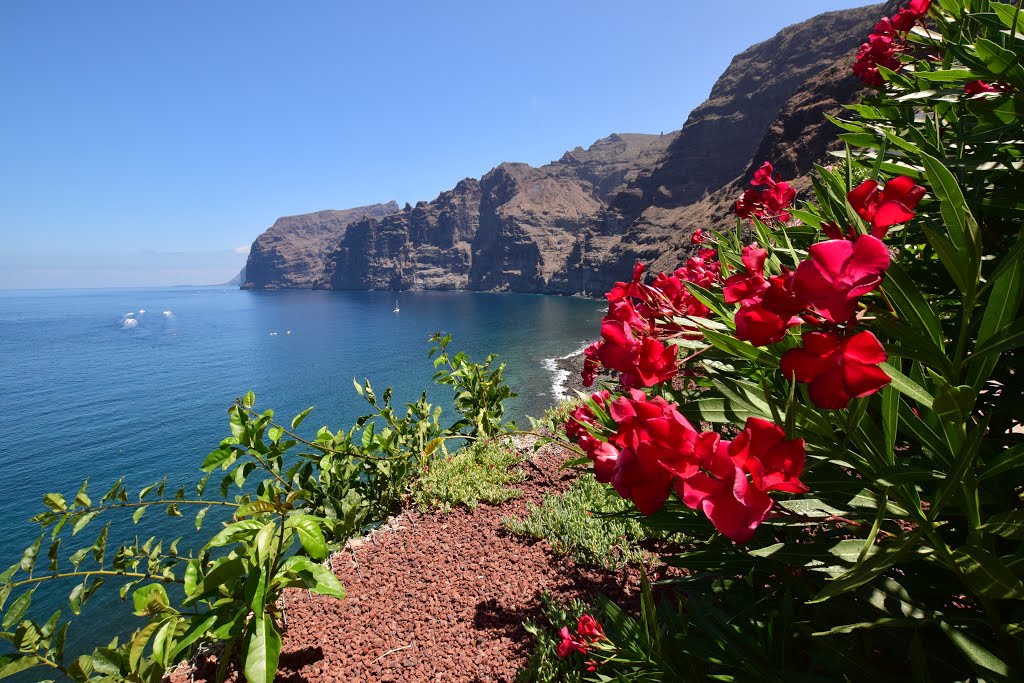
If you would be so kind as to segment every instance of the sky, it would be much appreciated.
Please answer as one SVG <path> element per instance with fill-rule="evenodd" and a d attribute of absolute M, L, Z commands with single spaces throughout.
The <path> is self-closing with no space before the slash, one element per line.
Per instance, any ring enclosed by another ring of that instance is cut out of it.
<path fill-rule="evenodd" d="M 151 286 L 225 283 L 243 267 L 249 244 L 279 216 L 383 202 L 430 200 L 465 177 L 478 177 L 504 160 L 541 165 L 614 132 L 662 133 L 678 129 L 738 52 L 822 11 L 865 5 L 864 0 L 785 0 L 766 6 L 762 0 L 719 2 L 641 0 L 395 1 L 174 0 L 120 1 L 36 0 L 0 3 L 0 288 Z"/>

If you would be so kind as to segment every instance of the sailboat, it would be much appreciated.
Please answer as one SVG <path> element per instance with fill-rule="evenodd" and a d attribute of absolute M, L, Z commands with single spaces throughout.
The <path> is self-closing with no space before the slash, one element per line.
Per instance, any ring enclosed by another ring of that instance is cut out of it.
<path fill-rule="evenodd" d="M 400 311 L 399 303 L 397 299 L 396 298 L 395 305 L 395 306 L 393 310 L 393 313 L 399 313 Z"/>

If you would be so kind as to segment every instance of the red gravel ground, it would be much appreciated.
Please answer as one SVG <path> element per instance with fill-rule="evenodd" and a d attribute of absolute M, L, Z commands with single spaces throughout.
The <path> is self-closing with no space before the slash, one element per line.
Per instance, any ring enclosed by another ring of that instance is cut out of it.
<path fill-rule="evenodd" d="M 277 681 L 359 681 L 416 683 L 430 681 L 496 683 L 512 681 L 531 649 L 531 640 L 521 623 L 542 613 L 538 593 L 545 590 L 562 601 L 576 597 L 588 599 L 600 593 L 628 606 L 637 592 L 637 572 L 625 570 L 615 573 L 574 566 L 570 560 L 555 556 L 546 543 L 524 540 L 506 533 L 500 521 L 503 515 L 524 515 L 528 503 L 539 504 L 545 495 L 566 489 L 575 475 L 558 471 L 563 457 L 555 447 L 545 447 L 525 468 L 524 497 L 496 506 L 481 505 L 472 513 L 458 509 L 446 515 L 406 513 L 332 560 L 332 567 L 349 593 L 342 601 L 291 589 L 285 596 L 287 625 Z M 200 657 L 192 670 L 178 670 L 170 682 L 214 681 L 216 656 Z"/>

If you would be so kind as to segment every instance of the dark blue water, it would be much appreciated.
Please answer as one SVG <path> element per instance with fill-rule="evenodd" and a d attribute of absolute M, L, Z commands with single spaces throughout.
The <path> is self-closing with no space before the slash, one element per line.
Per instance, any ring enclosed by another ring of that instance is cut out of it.
<path fill-rule="evenodd" d="M 510 418 L 538 415 L 553 402 L 550 359 L 576 351 L 595 333 L 602 310 L 597 302 L 545 296 L 453 293 L 402 293 L 395 315 L 395 294 L 360 292 L 249 292 L 220 288 L 157 289 L 0 291 L 0 461 L 7 495 L 0 497 L 0 514 L 7 528 L 0 538 L 0 571 L 14 563 L 39 532 L 23 520 L 42 510 L 43 493 L 59 490 L 70 499 L 87 476 L 94 502 L 122 475 L 132 491 L 168 473 L 172 482 L 195 483 L 200 461 L 229 433 L 225 412 L 235 398 L 252 389 L 257 395 L 257 409 L 273 408 L 283 422 L 310 405 L 318 406 L 302 427 L 311 434 L 321 425 L 345 429 L 368 408 L 353 390 L 352 377 L 369 378 L 379 393 L 392 384 L 395 404 L 416 400 L 435 372 L 427 356 L 429 334 L 443 330 L 455 336 L 450 350 L 464 350 L 477 360 L 496 352 L 507 364 L 507 380 L 520 397 L 510 404 Z M 450 388 L 437 386 L 428 393 L 450 413 Z M 103 610 L 118 610 L 116 596 L 99 602 Z M 81 645 L 87 635 L 73 628 L 73 642 Z"/>

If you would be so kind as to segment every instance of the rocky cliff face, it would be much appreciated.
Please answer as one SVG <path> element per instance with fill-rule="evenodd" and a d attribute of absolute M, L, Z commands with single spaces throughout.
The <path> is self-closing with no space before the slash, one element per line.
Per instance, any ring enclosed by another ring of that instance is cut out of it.
<path fill-rule="evenodd" d="M 321 282 L 324 274 L 326 254 L 344 237 L 349 226 L 365 216 L 382 218 L 399 210 L 397 203 L 393 201 L 387 204 L 379 204 L 343 210 L 327 210 L 314 213 L 279 218 L 275 223 L 254 241 L 244 270 L 245 280 L 240 286 L 244 289 L 270 289 L 311 288 Z"/>
<path fill-rule="evenodd" d="M 520 163 L 503 163 L 478 180 L 466 179 L 431 202 L 423 202 L 383 218 L 368 216 L 352 224 L 327 259 L 324 279 L 317 286 L 335 289 L 458 289 L 533 292 L 547 291 L 552 277 L 566 268 L 576 234 L 599 223 L 610 199 L 654 163 L 666 149 L 673 136 L 626 134 L 607 137 L 586 148 L 575 148 L 556 161 L 539 168 Z"/>
<path fill-rule="evenodd" d="M 689 237 L 696 228 L 731 224 L 731 206 L 758 165 L 768 158 L 799 189 L 807 187 L 806 173 L 826 154 L 836 135 L 823 114 L 836 114 L 857 97 L 859 85 L 850 72 L 854 52 L 882 13 L 898 3 L 891 0 L 885 8 L 881 5 L 824 14 L 789 28 L 736 56 L 714 87 L 708 100 L 694 110 L 678 135 L 615 134 L 539 168 L 519 163 L 503 163 L 478 180 L 466 179 L 436 199 L 398 210 L 394 203 L 341 212 L 323 212 L 281 219 L 256 241 L 247 268 L 247 287 L 313 287 L 335 289 L 441 289 L 598 294 L 629 273 L 636 259 L 654 263 L 655 267 L 673 268 L 690 252 Z"/>

